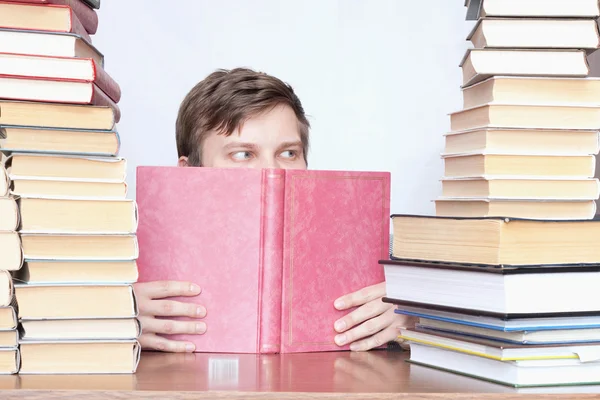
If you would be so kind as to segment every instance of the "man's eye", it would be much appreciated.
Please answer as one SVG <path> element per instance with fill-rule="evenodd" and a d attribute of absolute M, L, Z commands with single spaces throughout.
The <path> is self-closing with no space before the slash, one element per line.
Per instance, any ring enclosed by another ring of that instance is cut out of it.
<path fill-rule="evenodd" d="M 232 154 L 232 158 L 239 161 L 247 160 L 251 158 L 252 156 L 252 154 L 248 151 L 240 151 Z"/>
<path fill-rule="evenodd" d="M 296 156 L 297 152 L 293 150 L 287 150 L 281 153 L 282 158 L 283 157 L 286 158 L 294 158 Z"/>

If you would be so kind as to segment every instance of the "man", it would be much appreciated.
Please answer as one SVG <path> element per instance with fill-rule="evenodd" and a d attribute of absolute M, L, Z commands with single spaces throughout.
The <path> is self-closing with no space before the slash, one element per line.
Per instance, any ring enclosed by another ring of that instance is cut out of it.
<path fill-rule="evenodd" d="M 300 101 L 291 87 L 275 77 L 247 69 L 238 68 L 229 71 L 219 70 L 211 74 L 192 89 L 181 104 L 176 125 L 176 137 L 179 160 L 178 165 L 182 167 L 226 167 L 306 169 L 309 144 L 309 124 Z M 177 302 L 167 298 L 174 296 L 198 296 L 202 289 L 194 282 L 148 282 L 135 284 L 143 333 L 139 339 L 143 348 L 174 352 L 194 352 L 194 344 L 165 339 L 159 334 L 203 334 L 207 328 L 202 319 L 208 311 L 202 305 Z M 355 351 L 368 350 L 397 339 L 398 328 L 405 325 L 407 318 L 394 313 L 392 306 L 381 301 L 385 293 L 385 282 L 346 295 L 334 301 L 334 306 L 340 310 L 359 307 L 335 322 L 335 343 L 341 346 L 348 344 Z M 179 316 L 192 317 L 193 321 L 170 320 L 166 318 Z"/>

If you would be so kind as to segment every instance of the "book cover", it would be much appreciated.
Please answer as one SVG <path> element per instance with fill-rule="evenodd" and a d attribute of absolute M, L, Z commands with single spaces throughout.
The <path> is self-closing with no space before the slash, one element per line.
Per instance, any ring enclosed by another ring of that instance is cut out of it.
<path fill-rule="evenodd" d="M 137 197 L 139 214 L 138 239 L 140 244 L 139 281 L 170 280 L 195 281 L 203 290 L 197 298 L 184 298 L 180 301 L 203 303 L 207 310 L 205 335 L 179 336 L 175 338 L 193 341 L 200 352 L 225 352 L 260 353 L 327 351 L 343 349 L 334 344 L 333 322 L 350 311 L 338 311 L 333 306 L 334 300 L 340 296 L 383 281 L 383 269 L 377 262 L 389 252 L 389 220 L 390 174 L 386 172 L 371 172 L 189 168 L 167 167 L 139 167 L 137 171 Z"/>

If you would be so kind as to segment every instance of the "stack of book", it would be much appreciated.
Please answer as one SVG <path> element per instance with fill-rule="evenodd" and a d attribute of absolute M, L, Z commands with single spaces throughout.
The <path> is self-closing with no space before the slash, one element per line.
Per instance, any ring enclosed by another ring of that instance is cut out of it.
<path fill-rule="evenodd" d="M 104 56 L 92 45 L 91 38 L 98 24 L 96 10 L 100 2 L 77 0 L 32 0 L 0 2 L 0 150 L 3 154 L 0 176 L 0 268 L 12 272 L 19 329 L 20 373 L 134 373 L 139 359 L 137 308 L 132 285 L 137 279 L 137 205 L 128 198 L 125 180 L 126 161 L 118 156 L 120 142 L 115 127 L 120 118 L 118 103 L 121 95 L 119 85 L 104 71 Z M 0 296 L 0 305 L 10 305 L 9 290 L 5 297 Z"/>
<path fill-rule="evenodd" d="M 452 132 L 446 136 L 445 173 L 441 198 L 436 201 L 436 216 L 392 215 L 394 237 L 390 259 L 383 261 L 388 296 L 383 300 L 397 305 L 396 313 L 415 317 L 415 326 L 401 329 L 400 337 L 409 343 L 413 363 L 517 387 L 600 384 L 600 301 L 595 294 L 600 283 L 600 220 L 593 219 L 599 184 L 593 177 L 600 125 L 600 82 L 587 77 L 586 53 L 598 49 L 599 37 L 596 19 L 600 14 L 597 0 L 559 0 L 551 2 L 535 0 L 470 0 L 469 12 L 474 9 L 477 23 L 469 38 L 476 48 L 468 50 L 462 64 L 464 76 L 463 87 L 465 109 L 451 115 Z"/>
<path fill-rule="evenodd" d="M 472 9 L 478 6 L 479 17 L 468 39 L 474 45 L 466 53 L 461 65 L 463 73 L 463 109 L 451 115 L 451 131 L 445 136 L 444 175 L 442 182 L 442 196 L 436 200 L 436 214 L 442 216 L 479 216 L 506 215 L 527 218 L 570 219 L 592 218 L 596 211 L 595 201 L 600 195 L 599 182 L 595 179 L 596 155 L 599 150 L 597 130 L 600 126 L 600 79 L 587 77 L 589 71 L 586 55 L 599 48 L 600 40 L 596 19 L 598 15 L 598 2 L 590 0 L 544 2 L 529 0 L 519 2 L 513 1 L 483 0 L 469 4 Z"/>

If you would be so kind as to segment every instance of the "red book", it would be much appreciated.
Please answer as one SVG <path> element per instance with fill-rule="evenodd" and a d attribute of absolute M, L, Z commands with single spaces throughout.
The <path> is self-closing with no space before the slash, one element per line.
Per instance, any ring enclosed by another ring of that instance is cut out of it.
<path fill-rule="evenodd" d="M 99 22 L 97 14 L 93 9 L 80 0 L 4 0 L 5 2 L 26 3 L 44 4 L 63 5 L 71 7 L 73 11 L 89 35 L 96 33 Z"/>
<path fill-rule="evenodd" d="M 390 174 L 386 172 L 359 172 L 306 170 L 182 168 L 176 167 L 138 167 L 137 174 L 138 229 L 140 282 L 159 280 L 180 280 L 198 282 L 203 292 L 196 298 L 183 298 L 178 300 L 199 302 L 207 307 L 207 332 L 203 335 L 175 335 L 175 338 L 194 342 L 198 352 L 277 353 L 343 350 L 334 343 L 334 322 L 348 312 L 335 310 L 333 301 L 340 296 L 385 280 L 379 261 L 389 255 L 389 226 Z"/>
<path fill-rule="evenodd" d="M 121 89 L 117 82 L 92 58 L 58 57 L 5 53 L 0 53 L 0 77 L 15 78 L 25 78 L 35 80 L 49 80 L 83 82 L 90 82 L 94 83 L 116 103 L 120 102 L 121 94 Z"/>
<path fill-rule="evenodd" d="M 114 112 L 115 122 L 119 122 L 121 113 L 119 106 L 93 82 L 78 82 L 50 80 L 0 77 L 0 99 L 21 101 L 54 103 L 83 104 L 101 106 L 107 106 L 112 108 Z"/>
<path fill-rule="evenodd" d="M 22 3 L 4 1 L 0 1 L 0 28 L 55 32 L 75 33 L 91 43 L 91 39 L 89 35 L 78 18 L 70 7 L 62 5 L 53 5 Z"/>

